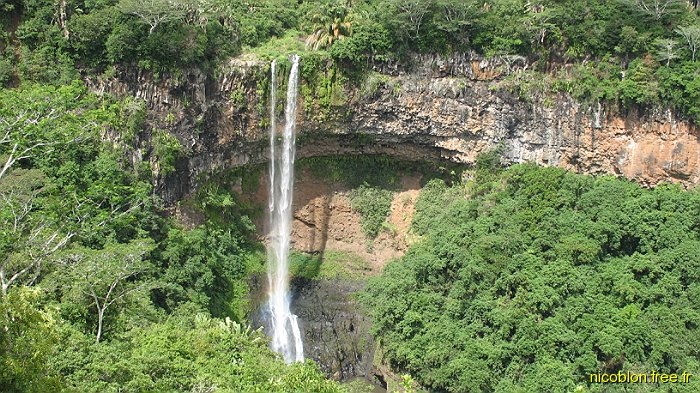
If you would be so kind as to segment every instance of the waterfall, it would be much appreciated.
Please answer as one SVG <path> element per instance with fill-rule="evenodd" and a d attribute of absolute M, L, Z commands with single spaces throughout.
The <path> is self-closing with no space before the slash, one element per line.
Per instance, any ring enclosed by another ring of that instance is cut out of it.
<path fill-rule="evenodd" d="M 272 61 L 271 70 L 270 144 L 269 187 L 269 243 L 267 252 L 268 260 L 269 298 L 270 323 L 272 339 L 271 346 L 273 350 L 283 355 L 286 362 L 303 361 L 303 345 L 296 315 L 291 314 L 288 275 L 289 249 L 291 232 L 295 148 L 295 136 L 298 83 L 298 68 L 299 56 L 295 55 L 292 58 L 292 65 L 287 86 L 285 113 L 285 122 L 281 142 L 277 136 L 276 108 L 276 61 Z"/>

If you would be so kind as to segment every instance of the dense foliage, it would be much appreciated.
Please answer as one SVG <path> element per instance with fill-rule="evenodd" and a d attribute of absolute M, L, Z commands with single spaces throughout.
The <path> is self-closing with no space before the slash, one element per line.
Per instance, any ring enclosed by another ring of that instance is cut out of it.
<path fill-rule="evenodd" d="M 620 103 L 626 107 L 673 106 L 677 112 L 698 121 L 700 94 L 700 18 L 695 0 L 540 0 L 536 1 L 514 0 L 388 0 L 324 0 L 319 2 L 282 0 L 229 1 L 215 0 L 117 0 L 87 1 L 3 0 L 1 21 L 7 31 L 0 38 L 0 83 L 34 80 L 51 83 L 71 81 L 80 72 L 114 74 L 114 67 L 133 66 L 159 72 L 196 66 L 212 72 L 221 59 L 247 51 L 270 58 L 291 51 L 316 51 L 346 70 L 362 70 L 372 63 L 405 59 L 411 52 L 449 53 L 470 51 L 511 61 L 523 58 L 537 74 L 530 80 L 539 81 L 543 72 L 556 77 L 555 90 L 568 92 L 592 100 L 602 99 Z"/>
<path fill-rule="evenodd" d="M 694 372 L 700 367 L 699 353 L 700 297 L 700 193 L 665 184 L 648 191 L 630 182 L 609 177 L 575 175 L 560 169 L 518 165 L 501 172 L 489 158 L 481 160 L 473 181 L 449 186 L 436 179 L 425 186 L 417 203 L 413 229 L 422 237 L 401 260 L 389 264 L 382 276 L 371 280 L 363 300 L 371 309 L 376 334 L 391 365 L 414 376 L 418 382 L 438 392 L 519 392 L 628 391 L 627 384 L 588 385 L 590 372 Z M 700 379 L 688 384 L 639 384 L 634 391 L 698 391 Z"/>
<path fill-rule="evenodd" d="M 361 224 L 363 232 L 370 238 L 376 237 L 382 228 L 385 221 L 390 211 L 392 199 L 392 192 L 387 190 L 376 187 L 371 187 L 364 184 L 349 193 L 352 209 L 361 213 Z"/>
<path fill-rule="evenodd" d="M 134 133 L 129 103 L 92 95 L 78 82 L 61 87 L 33 86 L 0 91 L 0 388 L 4 392 L 211 392 L 338 392 L 339 386 L 325 379 L 314 363 L 287 365 L 269 349 L 263 333 L 246 327 L 248 276 L 263 265 L 259 247 L 252 235 L 253 226 L 230 192 L 217 188 L 205 189 L 196 205 L 205 215 L 214 210 L 218 214 L 196 229 L 183 229 L 161 216 L 157 199 L 151 192 L 149 166 L 136 168 L 128 166 L 121 142 Z M 105 134 L 112 135 L 113 144 L 100 142 Z"/>

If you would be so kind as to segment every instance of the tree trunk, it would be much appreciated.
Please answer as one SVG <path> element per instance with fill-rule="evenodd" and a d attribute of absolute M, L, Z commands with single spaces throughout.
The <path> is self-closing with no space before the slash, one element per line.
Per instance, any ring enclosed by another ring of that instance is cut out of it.
<path fill-rule="evenodd" d="M 103 322 L 103 318 L 105 309 L 103 308 L 99 308 L 98 306 L 98 328 L 96 338 L 96 343 L 99 343 L 101 338 Z"/>
<path fill-rule="evenodd" d="M 69 31 L 67 27 L 67 10 L 66 12 L 67 7 L 66 0 L 60 0 L 59 5 L 59 23 L 62 29 L 64 37 L 67 41 L 69 38 Z"/>
<path fill-rule="evenodd" d="M 6 282 L 4 269 L 0 269 L 0 286 L 1 294 L 4 298 L 7 294 L 7 292 L 9 287 L 9 283 Z"/>

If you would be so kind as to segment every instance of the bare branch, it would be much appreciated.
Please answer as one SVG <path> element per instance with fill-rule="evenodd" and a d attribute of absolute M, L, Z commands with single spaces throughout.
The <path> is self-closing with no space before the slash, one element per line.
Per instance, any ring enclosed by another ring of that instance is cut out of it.
<path fill-rule="evenodd" d="M 683 37 L 686 42 L 687 46 L 691 53 L 691 60 L 695 61 L 697 52 L 700 48 L 700 26 L 684 26 L 677 29 L 676 28 L 676 32 Z"/>
<path fill-rule="evenodd" d="M 179 2 L 171 0 L 121 0 L 118 5 L 119 10 L 125 14 L 136 16 L 144 21 L 150 26 L 149 35 L 153 33 L 158 26 L 164 23 L 183 19 L 186 14 L 183 5 Z"/>
<path fill-rule="evenodd" d="M 682 11 L 687 6 L 687 2 L 684 0 L 622 0 L 623 3 L 627 4 L 642 13 L 652 17 L 657 20 L 660 20 L 668 16 L 676 14 Z"/>

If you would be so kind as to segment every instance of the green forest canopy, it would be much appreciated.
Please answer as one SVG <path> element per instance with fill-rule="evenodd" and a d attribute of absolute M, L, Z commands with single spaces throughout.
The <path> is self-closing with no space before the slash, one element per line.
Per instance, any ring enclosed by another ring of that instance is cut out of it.
<path fill-rule="evenodd" d="M 0 38 L 0 84 L 36 81 L 47 83 L 67 83 L 81 75 L 100 74 L 113 75 L 116 67 L 137 67 L 159 73 L 195 66 L 212 72 L 222 60 L 257 47 L 266 46 L 262 53 L 272 56 L 306 49 L 299 41 L 306 37 L 307 50 L 315 50 L 344 69 L 361 70 L 375 62 L 405 60 L 408 53 L 421 52 L 444 54 L 471 51 L 487 56 L 523 56 L 536 72 L 554 75 L 556 80 L 551 88 L 584 99 L 618 102 L 626 106 L 673 106 L 678 113 L 698 122 L 700 114 L 700 50 L 700 18 L 696 0 L 486 0 L 324 0 L 320 1 L 266 0 L 245 1 L 237 0 L 90 0 L 2 0 L 0 21 L 6 27 Z"/>
<path fill-rule="evenodd" d="M 438 392 L 623 392 L 632 385 L 588 385 L 589 373 L 644 372 L 697 373 L 700 366 L 700 194 L 696 191 L 687 192 L 674 185 L 661 185 L 650 191 L 626 180 L 571 174 L 562 169 L 538 167 L 530 164 L 514 166 L 506 170 L 478 168 L 475 180 L 449 186 L 440 180 L 431 181 L 420 193 L 412 228 L 422 237 L 401 259 L 389 264 L 382 276 L 371 279 L 363 300 L 372 312 L 374 330 L 393 368 L 412 374 L 423 385 Z M 635 391 L 694 392 L 700 390 L 700 377 L 685 385 L 634 385 Z"/>

